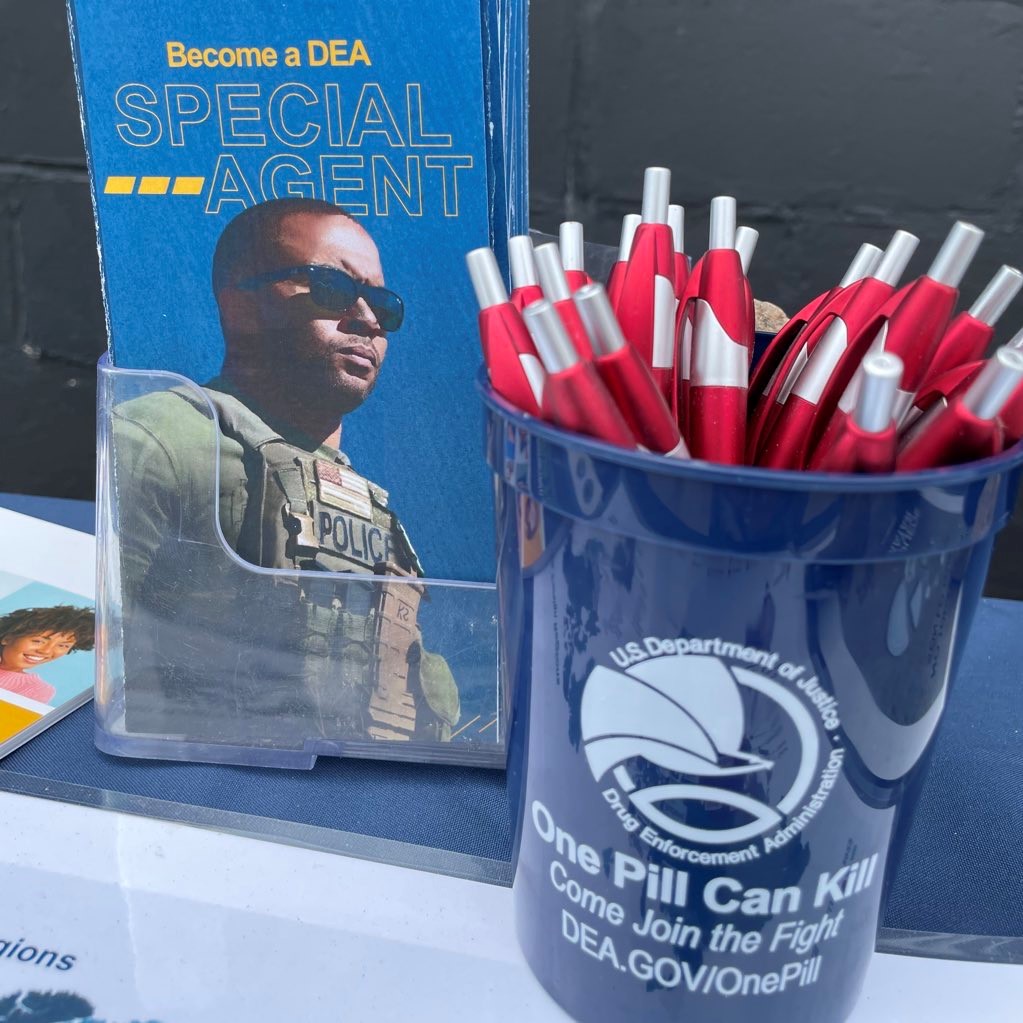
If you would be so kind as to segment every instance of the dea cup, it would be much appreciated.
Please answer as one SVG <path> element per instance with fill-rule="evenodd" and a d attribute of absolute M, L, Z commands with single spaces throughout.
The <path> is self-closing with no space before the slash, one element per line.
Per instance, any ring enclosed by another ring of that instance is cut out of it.
<path fill-rule="evenodd" d="M 893 825 L 928 752 L 983 584 L 995 534 L 1009 516 L 1023 460 L 1021 449 L 969 466 L 902 475 L 858 477 L 778 472 L 681 462 L 615 449 L 558 431 L 514 411 L 480 381 L 486 409 L 486 454 L 495 479 L 502 668 L 514 692 L 509 771 L 519 810 L 514 895 L 519 943 L 537 979 L 579 1021 L 838 1022 L 850 1015 L 872 952 Z"/>

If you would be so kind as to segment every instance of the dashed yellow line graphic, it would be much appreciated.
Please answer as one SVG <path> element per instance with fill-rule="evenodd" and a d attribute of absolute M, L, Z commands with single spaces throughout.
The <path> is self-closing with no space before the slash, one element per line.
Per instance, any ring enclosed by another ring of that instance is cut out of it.
<path fill-rule="evenodd" d="M 173 194 L 178 195 L 201 195 L 205 179 L 204 177 L 176 177 L 173 188 Z"/>
<path fill-rule="evenodd" d="M 169 189 L 170 183 L 170 177 L 145 176 L 141 179 L 138 190 L 138 194 L 143 195 L 165 195 Z"/>
<path fill-rule="evenodd" d="M 131 194 L 134 189 L 136 178 L 133 176 L 108 176 L 104 190 L 105 194 L 117 194 L 126 195 Z"/>
<path fill-rule="evenodd" d="M 169 193 L 176 196 L 201 196 L 205 181 L 205 177 L 187 176 L 141 176 L 109 175 L 106 180 L 103 191 L 106 195 L 127 195 L 164 196 Z"/>

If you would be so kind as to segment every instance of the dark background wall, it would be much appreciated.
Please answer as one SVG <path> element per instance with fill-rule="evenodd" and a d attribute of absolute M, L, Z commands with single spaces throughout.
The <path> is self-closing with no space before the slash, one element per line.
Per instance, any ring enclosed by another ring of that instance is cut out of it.
<path fill-rule="evenodd" d="M 838 278 L 861 241 L 884 244 L 896 226 L 911 230 L 923 240 L 910 272 L 922 273 L 954 218 L 970 219 L 989 234 L 961 290 L 968 303 L 1001 263 L 1023 263 L 1023 86 L 1023 2 L 999 0 L 596 0 L 536 0 L 531 11 L 531 177 L 533 226 L 550 231 L 566 216 L 585 222 L 589 240 L 616 243 L 622 214 L 638 207 L 643 167 L 654 163 L 672 167 L 674 200 L 686 205 L 690 250 L 703 249 L 709 198 L 721 192 L 738 196 L 741 220 L 762 232 L 751 275 L 755 293 L 791 311 Z M 0 490 L 90 498 L 93 486 L 95 366 L 105 338 L 91 211 L 62 0 L 0 0 L 0 435 Z M 1023 527 L 1014 523 L 997 553 L 989 590 L 1023 597 L 1018 568 L 1023 561 Z M 1002 341 L 1023 324 L 1023 297 L 1003 319 Z"/>

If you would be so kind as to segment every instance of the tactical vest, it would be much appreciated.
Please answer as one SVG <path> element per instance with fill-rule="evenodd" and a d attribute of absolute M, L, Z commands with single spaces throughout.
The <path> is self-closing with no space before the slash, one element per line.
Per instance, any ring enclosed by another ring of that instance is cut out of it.
<path fill-rule="evenodd" d="M 355 472 L 346 456 L 337 452 L 332 460 L 287 442 L 231 394 L 206 390 L 219 415 L 221 434 L 236 441 L 242 449 L 242 472 L 221 461 L 221 526 L 242 558 L 262 567 L 297 569 L 302 576 L 277 578 L 267 584 L 292 587 L 302 623 L 290 630 L 302 661 L 305 690 L 310 694 L 320 733 L 327 738 L 446 739 L 451 727 L 431 711 L 429 689 L 424 700 L 419 668 L 422 658 L 418 613 L 426 588 L 416 583 L 389 586 L 357 579 L 317 579 L 318 571 L 414 577 L 422 575 L 420 563 L 397 516 L 387 507 L 388 493 Z"/>

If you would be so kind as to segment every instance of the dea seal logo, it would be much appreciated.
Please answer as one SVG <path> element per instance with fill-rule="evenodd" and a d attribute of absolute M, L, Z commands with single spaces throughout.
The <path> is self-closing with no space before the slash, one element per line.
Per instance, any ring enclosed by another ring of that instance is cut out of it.
<path fill-rule="evenodd" d="M 817 724 L 801 699 L 780 683 L 757 672 L 730 664 L 715 656 L 676 653 L 651 659 L 622 671 L 596 666 L 586 681 L 581 706 L 581 728 L 588 765 L 598 783 L 610 772 L 636 812 L 663 832 L 683 841 L 715 846 L 748 841 L 778 826 L 802 805 L 817 771 L 821 746 Z M 754 705 L 763 716 L 765 700 L 782 722 L 773 742 L 787 762 L 783 773 L 775 760 L 744 750 L 748 707 Z M 780 787 L 777 774 L 785 791 L 775 801 L 757 797 Z M 704 812 L 709 804 L 735 811 L 726 814 Z"/>

